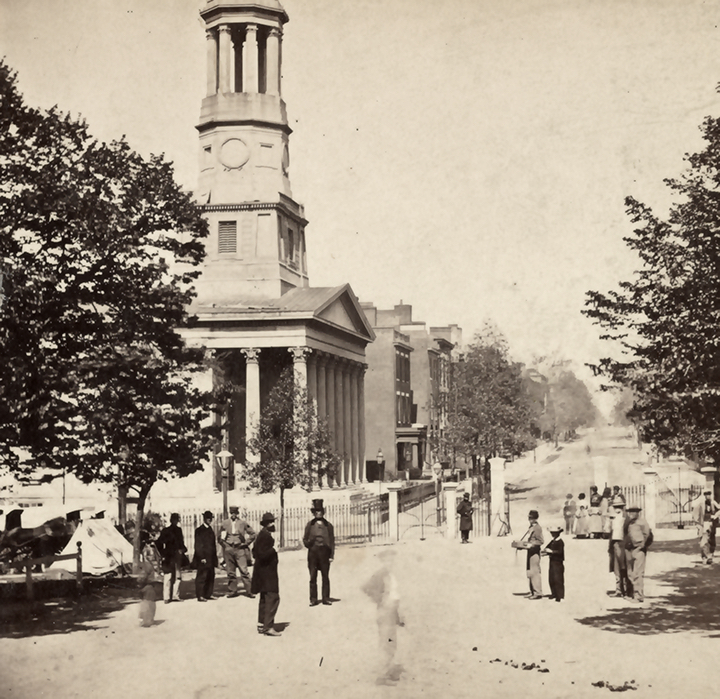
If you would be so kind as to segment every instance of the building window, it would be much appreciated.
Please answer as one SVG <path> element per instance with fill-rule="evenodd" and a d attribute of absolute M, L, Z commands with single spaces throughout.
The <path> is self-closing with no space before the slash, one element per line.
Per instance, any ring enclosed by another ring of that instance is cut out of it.
<path fill-rule="evenodd" d="M 218 231 L 218 252 L 221 254 L 231 254 L 237 252 L 237 221 L 220 221 Z"/>

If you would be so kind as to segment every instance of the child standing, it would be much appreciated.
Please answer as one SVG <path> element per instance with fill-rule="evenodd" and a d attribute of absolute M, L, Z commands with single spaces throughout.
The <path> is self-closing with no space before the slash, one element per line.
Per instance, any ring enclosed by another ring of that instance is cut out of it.
<path fill-rule="evenodd" d="M 559 603 L 564 597 L 564 541 L 559 537 L 563 530 L 561 526 L 549 530 L 553 538 L 544 549 L 543 554 L 549 556 L 549 582 L 551 593 L 551 598 Z"/>

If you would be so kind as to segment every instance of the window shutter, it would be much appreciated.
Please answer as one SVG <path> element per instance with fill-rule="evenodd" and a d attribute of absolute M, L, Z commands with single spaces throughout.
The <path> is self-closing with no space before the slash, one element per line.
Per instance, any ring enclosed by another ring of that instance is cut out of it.
<path fill-rule="evenodd" d="M 220 254 L 237 253 L 237 221 L 219 221 L 218 238 L 218 251 Z"/>

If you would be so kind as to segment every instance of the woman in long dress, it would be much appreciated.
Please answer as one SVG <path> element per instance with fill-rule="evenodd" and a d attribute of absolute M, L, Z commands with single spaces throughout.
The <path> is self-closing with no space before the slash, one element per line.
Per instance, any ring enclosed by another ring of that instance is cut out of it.
<path fill-rule="evenodd" d="M 590 538 L 602 538 L 602 519 L 601 517 L 600 506 L 602 498 L 598 492 L 597 486 L 592 486 L 590 496 L 590 505 L 588 511 L 589 522 Z"/>
<path fill-rule="evenodd" d="M 575 538 L 583 539 L 588 537 L 589 533 L 589 529 L 588 508 L 584 493 L 580 493 L 578 497 L 578 507 L 575 515 L 576 519 L 575 534 Z"/>

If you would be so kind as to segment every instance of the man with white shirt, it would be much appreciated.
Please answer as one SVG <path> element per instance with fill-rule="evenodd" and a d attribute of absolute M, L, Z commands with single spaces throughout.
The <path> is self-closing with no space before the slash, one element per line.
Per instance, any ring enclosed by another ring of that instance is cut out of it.
<path fill-rule="evenodd" d="M 224 557 L 228 579 L 229 598 L 239 597 L 236 568 L 239 572 L 244 588 L 247 597 L 255 597 L 251 592 L 251 580 L 248 568 L 248 564 L 251 556 L 249 546 L 255 541 L 256 533 L 247 522 L 239 518 L 239 508 L 235 506 L 229 506 L 230 517 L 222 522 L 218 536 L 218 540 L 224 550 Z"/>

